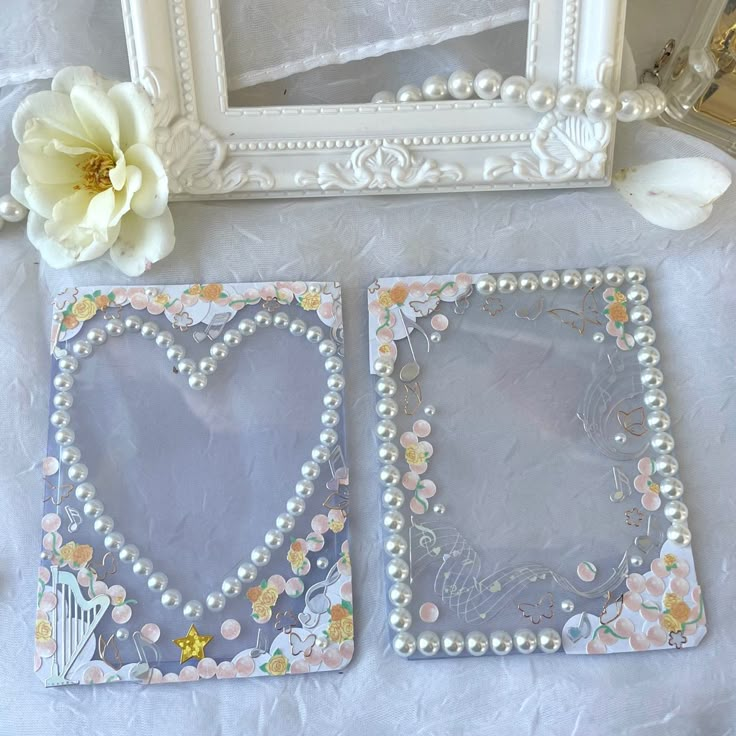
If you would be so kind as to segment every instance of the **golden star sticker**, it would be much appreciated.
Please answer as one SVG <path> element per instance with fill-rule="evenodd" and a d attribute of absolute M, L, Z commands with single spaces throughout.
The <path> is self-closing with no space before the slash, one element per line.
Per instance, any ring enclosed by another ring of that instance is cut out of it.
<path fill-rule="evenodd" d="M 203 659 L 205 655 L 205 647 L 214 637 L 210 635 L 200 635 L 195 626 L 192 623 L 186 636 L 172 641 L 181 649 L 180 664 L 191 658 L 195 658 L 199 660 Z"/>

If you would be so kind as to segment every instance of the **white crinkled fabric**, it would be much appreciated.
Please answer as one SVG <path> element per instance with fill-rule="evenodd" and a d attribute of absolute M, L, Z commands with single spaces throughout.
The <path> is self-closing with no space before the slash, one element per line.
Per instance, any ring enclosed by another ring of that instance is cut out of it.
<path fill-rule="evenodd" d="M 338 279 L 344 284 L 348 387 L 346 398 L 352 489 L 351 555 L 354 572 L 357 641 L 355 660 L 346 672 L 257 682 L 213 681 L 153 688 L 131 687 L 44 690 L 33 674 L 32 657 L 41 498 L 39 463 L 45 450 L 49 369 L 49 295 L 71 279 L 80 284 L 126 282 L 109 261 L 98 260 L 64 273 L 46 268 L 26 240 L 23 226 L 6 224 L 0 235 L 0 385 L 4 388 L 0 405 L 0 519 L 0 644 L 0 734 L 221 734 L 424 735 L 487 734 L 712 736 L 731 733 L 736 722 L 736 695 L 732 674 L 736 645 L 731 624 L 736 593 L 733 526 L 736 510 L 733 485 L 736 450 L 736 242 L 734 234 L 735 187 L 716 204 L 712 217 L 692 232 L 664 231 L 645 222 L 612 190 L 348 198 L 301 201 L 188 203 L 171 206 L 177 233 L 176 251 L 147 275 L 149 282 L 180 283 L 191 280 Z M 648 267 L 679 458 L 686 487 L 698 574 L 704 592 L 710 631 L 697 650 L 581 658 L 559 656 L 409 663 L 399 660 L 388 648 L 374 444 L 374 396 L 367 363 L 366 287 L 376 275 L 518 270 L 602 264 L 639 262 Z M 724 163 L 736 176 L 735 160 L 697 139 L 647 124 L 619 127 L 617 166 L 680 156 L 707 155 Z M 20 99 L 45 85 L 28 84 L 0 91 L 0 192 L 6 192 L 15 155 L 9 120 Z M 632 2 L 628 25 L 639 39 L 647 23 L 659 33 L 661 15 Z M 124 56 L 124 49 L 109 43 L 110 58 Z M 656 0 L 656 12 L 677 4 Z M 122 45 L 122 30 L 113 35 Z"/>

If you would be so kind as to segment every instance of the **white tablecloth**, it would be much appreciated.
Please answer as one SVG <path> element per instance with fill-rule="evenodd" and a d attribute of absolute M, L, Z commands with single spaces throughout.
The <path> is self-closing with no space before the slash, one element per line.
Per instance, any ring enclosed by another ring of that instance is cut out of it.
<path fill-rule="evenodd" d="M 48 293 L 71 276 L 81 285 L 122 281 L 110 264 L 102 260 L 65 274 L 40 265 L 20 226 L 6 225 L 0 236 L 0 387 L 0 520 L 0 735 L 17 736 L 49 734 L 280 734 L 668 734 L 684 736 L 734 734 L 736 725 L 734 602 L 736 598 L 734 461 L 736 454 L 736 287 L 735 188 L 717 204 L 713 217 L 694 231 L 679 233 L 659 229 L 640 219 L 612 190 L 363 198 L 289 202 L 185 204 L 173 206 L 178 238 L 175 254 L 149 272 L 150 281 L 179 283 L 191 280 L 245 281 L 278 278 L 338 279 L 344 284 L 349 387 L 347 393 L 352 499 L 352 550 L 357 630 L 356 658 L 346 673 L 252 681 L 214 681 L 159 687 L 109 687 L 44 689 L 31 671 L 41 492 L 38 467 L 45 450 L 48 372 Z M 596 657 L 517 657 L 423 663 L 400 661 L 388 648 L 373 444 L 373 395 L 367 369 L 365 288 L 376 275 L 584 266 L 639 262 L 648 267 L 678 451 L 690 509 L 696 561 L 706 601 L 710 632 L 699 648 L 690 651 Z M 618 164 L 689 155 L 709 155 L 722 161 L 736 174 L 736 161 L 703 143 L 647 124 L 620 130 Z M 666 38 L 665 25 L 687 17 L 683 4 L 659 1 L 633 8 L 630 35 L 639 58 L 648 59 Z M 0 97 L 0 191 L 5 191 L 15 148 L 9 138 L 9 111 L 33 86 L 5 88 Z"/>

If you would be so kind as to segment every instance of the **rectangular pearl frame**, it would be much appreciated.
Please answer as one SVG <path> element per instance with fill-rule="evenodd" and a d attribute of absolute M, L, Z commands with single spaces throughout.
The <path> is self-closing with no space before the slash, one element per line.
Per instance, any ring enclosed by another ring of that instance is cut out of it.
<path fill-rule="evenodd" d="M 171 200 L 287 197 L 605 186 L 610 184 L 616 117 L 594 120 L 585 113 L 570 117 L 557 111 L 535 112 L 524 103 L 477 99 L 385 104 L 355 104 L 236 108 L 229 107 L 219 0 L 121 0 L 132 79 L 146 90 L 155 104 L 157 147 L 168 172 Z M 531 82 L 542 82 L 558 88 L 574 85 L 589 91 L 602 88 L 618 94 L 623 42 L 625 0 L 530 0 L 526 78 Z"/>

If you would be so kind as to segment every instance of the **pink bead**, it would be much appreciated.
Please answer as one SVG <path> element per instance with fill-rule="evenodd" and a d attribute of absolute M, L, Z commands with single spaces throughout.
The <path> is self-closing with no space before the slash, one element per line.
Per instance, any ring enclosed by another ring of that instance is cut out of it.
<path fill-rule="evenodd" d="M 323 656 L 323 663 L 330 669 L 334 669 L 340 666 L 342 662 L 342 658 L 337 647 L 331 646 L 326 649 Z"/>
<path fill-rule="evenodd" d="M 271 575 L 268 580 L 268 584 L 276 589 L 279 594 L 283 593 L 285 589 L 285 579 L 280 575 Z"/>
<path fill-rule="evenodd" d="M 647 601 L 647 607 L 643 606 L 640 610 L 640 614 L 644 620 L 649 622 L 653 622 L 658 620 L 661 613 L 658 607 L 651 603 Z"/>
<path fill-rule="evenodd" d="M 304 660 L 297 660 L 292 662 L 290 668 L 290 674 L 304 674 L 310 672 L 310 667 L 308 663 Z"/>
<path fill-rule="evenodd" d="M 149 641 L 154 643 L 158 641 L 160 637 L 161 632 L 159 626 L 154 623 L 147 623 L 141 627 L 141 634 Z"/>
<path fill-rule="evenodd" d="M 234 678 L 236 675 L 236 670 L 235 666 L 232 662 L 228 661 L 224 661 L 217 664 L 216 675 L 217 679 L 225 679 Z"/>
<path fill-rule="evenodd" d="M 351 639 L 343 642 L 339 647 L 339 651 L 341 655 L 344 660 L 349 661 L 352 659 L 354 652 L 354 643 Z"/>
<path fill-rule="evenodd" d="M 612 634 L 604 630 L 598 631 L 597 637 L 604 645 L 609 646 L 614 646 L 619 640 Z"/>
<path fill-rule="evenodd" d="M 646 585 L 646 581 L 643 575 L 636 573 L 632 573 L 627 576 L 626 580 L 626 584 L 629 590 L 636 593 L 642 593 L 645 589 Z"/>
<path fill-rule="evenodd" d="M 352 584 L 348 581 L 341 586 L 340 593 L 342 599 L 348 601 L 352 601 Z"/>
<path fill-rule="evenodd" d="M 663 627 L 657 625 L 652 627 L 647 631 L 646 636 L 653 645 L 659 647 L 664 646 L 667 641 L 667 633 Z"/>
<path fill-rule="evenodd" d="M 654 574 L 661 578 L 667 577 L 668 572 L 664 563 L 660 558 L 656 558 L 651 564 L 651 569 Z"/>
<path fill-rule="evenodd" d="M 50 513 L 43 516 L 42 521 L 42 529 L 47 532 L 54 532 L 59 529 L 61 524 L 61 520 L 58 514 L 54 513 Z"/>
<path fill-rule="evenodd" d="M 635 633 L 629 640 L 631 648 L 636 651 L 644 651 L 649 649 L 651 643 L 644 634 L 640 633 Z"/>
<path fill-rule="evenodd" d="M 614 628 L 617 634 L 628 638 L 634 633 L 635 629 L 634 623 L 629 619 L 620 617 L 615 623 Z"/>
<path fill-rule="evenodd" d="M 420 438 L 428 436 L 431 432 L 431 426 L 429 422 L 425 420 L 417 420 L 413 426 L 413 432 Z"/>
<path fill-rule="evenodd" d="M 591 563 L 586 561 L 580 563 L 577 567 L 577 574 L 580 579 L 585 582 L 590 582 L 594 580 L 596 576 L 597 572 L 596 566 Z"/>
<path fill-rule="evenodd" d="M 670 584 L 670 588 L 672 592 L 679 596 L 684 598 L 689 591 L 689 584 L 687 580 L 682 578 L 674 578 Z"/>
<path fill-rule="evenodd" d="M 654 511 L 658 509 L 661 504 L 661 500 L 658 494 L 651 492 L 645 492 L 642 497 L 642 506 L 649 511 Z"/>
<path fill-rule="evenodd" d="M 221 635 L 227 640 L 234 640 L 241 634 L 241 626 L 237 620 L 233 619 L 226 619 L 221 626 Z"/>
<path fill-rule="evenodd" d="M 672 574 L 676 577 L 682 578 L 687 576 L 690 570 L 689 565 L 686 560 L 678 559 L 677 566 L 671 570 Z"/>
<path fill-rule="evenodd" d="M 235 666 L 238 677 L 246 677 L 251 675 L 255 669 L 255 661 L 249 656 L 245 655 L 239 657 L 235 662 Z"/>
<path fill-rule="evenodd" d="M 82 678 L 84 684 L 98 684 L 103 682 L 104 678 L 104 673 L 100 667 L 93 665 L 94 666 L 87 667 L 84 672 Z"/>
<path fill-rule="evenodd" d="M 439 610 L 435 603 L 428 602 L 421 605 L 419 609 L 419 615 L 421 620 L 426 623 L 434 623 L 439 618 Z"/>
<path fill-rule="evenodd" d="M 217 668 L 216 662 L 211 658 L 204 658 L 197 663 L 197 671 L 200 677 L 207 679 L 211 678 L 215 675 Z"/>
<path fill-rule="evenodd" d="M 298 597 L 303 593 L 304 589 L 304 583 L 300 578 L 296 577 L 292 577 L 287 580 L 285 584 L 285 591 L 289 597 Z"/>
<path fill-rule="evenodd" d="M 431 325 L 433 329 L 441 332 L 447 329 L 449 322 L 448 318 L 442 314 L 437 314 L 432 317 L 431 321 Z"/>
<path fill-rule="evenodd" d="M 623 597 L 624 606 L 630 610 L 634 612 L 639 611 L 641 607 L 642 602 L 642 598 L 640 594 L 629 591 L 630 592 L 625 593 Z"/>
<path fill-rule="evenodd" d="M 329 528 L 329 521 L 326 515 L 322 514 L 314 516 L 312 520 L 311 526 L 314 531 L 321 534 L 325 533 Z"/>
<path fill-rule="evenodd" d="M 695 586 L 692 592 L 692 596 L 693 600 L 697 603 L 699 603 L 701 595 L 701 591 L 700 586 Z"/>
<path fill-rule="evenodd" d="M 132 616 L 132 610 L 130 606 L 126 604 L 120 605 L 114 607 L 111 615 L 114 622 L 119 624 L 123 624 L 128 622 Z"/>
<path fill-rule="evenodd" d="M 665 588 L 664 583 L 661 578 L 657 577 L 652 577 L 647 580 L 646 587 L 648 592 L 655 597 L 659 597 L 663 595 Z"/>
<path fill-rule="evenodd" d="M 606 646 L 598 639 L 594 639 L 586 644 L 586 650 L 588 654 L 605 654 L 607 650 Z"/>
<path fill-rule="evenodd" d="M 163 683 L 177 682 L 179 681 L 179 677 L 177 673 L 167 673 L 167 674 L 163 676 Z"/>

